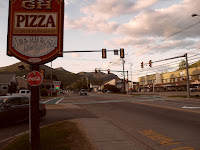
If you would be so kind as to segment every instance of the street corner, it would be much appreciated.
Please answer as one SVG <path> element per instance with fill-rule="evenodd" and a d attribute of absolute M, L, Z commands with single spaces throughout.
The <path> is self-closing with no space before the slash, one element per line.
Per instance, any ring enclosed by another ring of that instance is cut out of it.
<path fill-rule="evenodd" d="M 50 105 L 46 105 L 46 109 L 48 110 L 61 109 L 66 109 L 64 106 L 56 104 L 48 104 Z"/>

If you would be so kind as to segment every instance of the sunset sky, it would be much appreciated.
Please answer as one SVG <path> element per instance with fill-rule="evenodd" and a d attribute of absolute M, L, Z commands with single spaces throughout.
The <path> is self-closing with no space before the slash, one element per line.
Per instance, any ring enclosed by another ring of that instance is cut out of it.
<path fill-rule="evenodd" d="M 153 63 L 151 68 L 145 64 L 150 60 L 155 61 L 176 56 L 183 55 L 188 52 L 189 62 L 191 64 L 199 60 L 200 56 L 199 50 L 200 48 L 200 16 L 192 17 L 191 15 L 195 13 L 200 15 L 200 0 L 105 0 L 65 0 L 64 38 L 64 51 L 100 50 L 103 48 L 110 50 L 124 48 L 125 50 L 125 69 L 132 73 L 132 77 L 134 81 L 137 81 L 138 77 L 159 72 L 172 71 L 178 69 L 178 64 L 183 58 L 160 62 L 161 63 Z M 66 70 L 74 73 L 83 72 L 94 72 L 95 68 L 103 70 L 111 69 L 111 73 L 122 70 L 122 60 L 112 52 L 107 52 L 107 59 L 102 59 L 102 53 L 78 53 L 64 54 L 64 56 L 53 61 L 53 68 L 62 67 Z M 7 35 L 8 13 L 8 8 L 9 0 L 0 0 L 0 55 L 0 67 L 8 66 L 20 61 L 15 58 L 6 56 L 7 47 Z M 144 69 L 141 69 L 141 62 L 145 63 Z M 122 77 L 121 73 L 116 73 L 121 79 Z M 46 65 L 50 66 L 50 62 Z"/>

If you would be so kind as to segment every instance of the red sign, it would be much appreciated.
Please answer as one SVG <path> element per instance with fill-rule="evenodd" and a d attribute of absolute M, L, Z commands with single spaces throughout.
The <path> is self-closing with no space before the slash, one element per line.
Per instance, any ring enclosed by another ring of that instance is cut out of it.
<path fill-rule="evenodd" d="M 36 71 L 33 71 L 29 73 L 27 77 L 27 81 L 29 85 L 33 86 L 37 86 L 41 84 L 43 80 L 42 74 L 40 72 Z"/>
<path fill-rule="evenodd" d="M 16 57 L 22 61 L 31 64 L 43 64 L 53 60 L 58 57 L 62 57 L 63 53 L 63 36 L 64 4 L 64 0 L 9 0 L 9 13 L 8 36 L 8 40 L 7 55 Z"/>

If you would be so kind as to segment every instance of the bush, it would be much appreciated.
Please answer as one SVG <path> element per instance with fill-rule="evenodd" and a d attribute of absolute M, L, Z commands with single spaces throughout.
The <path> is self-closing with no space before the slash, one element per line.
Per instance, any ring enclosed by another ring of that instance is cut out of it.
<path fill-rule="evenodd" d="M 120 91 L 121 90 L 116 87 L 112 85 L 107 84 L 103 87 L 106 89 L 114 93 L 119 93 Z"/>

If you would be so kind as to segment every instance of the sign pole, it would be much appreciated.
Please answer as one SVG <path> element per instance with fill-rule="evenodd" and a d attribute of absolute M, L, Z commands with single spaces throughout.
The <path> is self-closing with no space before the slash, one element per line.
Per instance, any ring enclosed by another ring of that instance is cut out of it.
<path fill-rule="evenodd" d="M 39 150 L 40 144 L 40 128 L 39 126 L 40 122 L 39 105 L 40 98 L 39 89 L 41 87 L 37 86 L 31 86 L 31 103 L 30 101 L 31 107 L 30 105 L 31 109 L 31 150 Z M 39 65 L 32 65 L 32 71 L 35 70 L 35 71 L 39 71 Z"/>
<path fill-rule="evenodd" d="M 31 98 L 30 102 L 31 116 L 30 120 L 31 130 L 31 146 L 32 150 L 39 150 L 40 144 L 40 130 L 39 125 L 40 121 L 39 106 L 40 96 L 39 85 L 42 81 L 42 76 L 39 72 L 39 65 L 47 63 L 57 58 L 63 56 L 63 39 L 64 17 L 64 0 L 9 0 L 8 30 L 7 39 L 7 56 L 13 56 L 21 61 L 31 65 L 32 71 L 27 77 L 27 81 L 31 87 Z"/>

